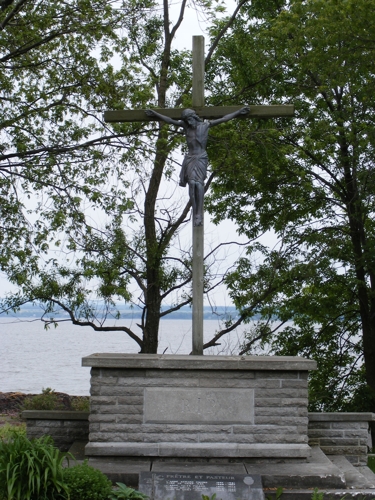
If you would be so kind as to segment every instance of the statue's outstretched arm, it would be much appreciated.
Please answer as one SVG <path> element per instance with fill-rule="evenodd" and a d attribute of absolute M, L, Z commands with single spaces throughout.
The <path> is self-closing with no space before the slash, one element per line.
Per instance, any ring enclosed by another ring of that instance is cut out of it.
<path fill-rule="evenodd" d="M 210 121 L 210 127 L 226 122 L 238 117 L 238 116 L 242 116 L 247 114 L 251 111 L 249 107 L 244 107 L 240 109 L 239 110 L 224 116 L 221 118 L 214 120 Z"/>
<path fill-rule="evenodd" d="M 152 109 L 148 109 L 144 111 L 148 116 L 157 118 L 169 124 L 179 126 L 183 126 L 183 124 L 184 122 L 180 120 L 175 120 L 171 118 L 161 114 Z"/>

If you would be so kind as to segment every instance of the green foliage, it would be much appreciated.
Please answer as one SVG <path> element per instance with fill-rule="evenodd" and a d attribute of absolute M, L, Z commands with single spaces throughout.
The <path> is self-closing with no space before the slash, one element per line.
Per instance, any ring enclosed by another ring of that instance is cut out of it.
<path fill-rule="evenodd" d="M 39 395 L 35 395 L 26 397 L 23 403 L 22 408 L 24 410 L 59 410 L 63 409 L 63 405 L 59 402 L 58 397 L 54 390 L 50 388 L 42 389 L 42 393 Z"/>
<path fill-rule="evenodd" d="M 324 492 L 319 492 L 317 488 L 315 488 L 312 496 L 312 500 L 324 500 Z"/>
<path fill-rule="evenodd" d="M 20 290 L 15 296 L 7 298 L 3 304 L 3 311 L 16 310 L 24 301 L 36 300 L 46 304 L 46 313 L 52 312 L 50 299 L 60 301 L 80 320 L 92 319 L 92 292 L 106 301 L 106 308 L 114 305 L 113 297 L 129 300 L 130 296 L 128 288 L 129 276 L 118 270 L 120 262 L 129 261 L 132 255 L 120 239 L 123 213 L 132 209 L 132 193 L 126 191 L 130 183 L 123 163 L 132 164 L 132 145 L 142 143 L 135 135 L 138 125 L 123 126 L 115 132 L 103 126 L 101 110 L 136 105 L 145 107 L 145 101 L 153 96 L 152 86 L 143 81 L 144 72 L 137 71 L 142 65 L 133 56 L 126 29 L 140 20 L 155 19 L 152 1 L 109 3 L 103 0 L 62 2 L 42 0 L 36 10 L 30 1 L 15 5 L 11 1 L 0 15 L 2 37 L 0 41 L 1 97 L 0 209 L 2 223 L 0 268 Z M 159 39 L 158 32 L 145 38 L 144 45 L 150 46 L 150 39 Z M 72 254 L 78 249 L 89 252 L 82 259 Z M 113 57 L 117 58 L 116 71 L 113 66 Z M 92 258 L 105 250 L 102 258 Z M 105 228 L 108 220 L 115 221 L 108 224 L 108 235 Z M 95 281 L 96 287 L 91 286 L 90 280 Z"/>
<path fill-rule="evenodd" d="M 117 488 L 112 490 L 109 496 L 109 500 L 126 500 L 130 499 L 135 500 L 147 500 L 148 496 L 136 490 L 126 486 L 124 483 L 116 482 Z"/>
<path fill-rule="evenodd" d="M 20 434 L 26 436 L 26 424 L 14 425 L 8 423 L 4 423 L 6 424 L 0 427 L 0 440 L 8 440 L 13 436 L 16 434 Z"/>
<path fill-rule="evenodd" d="M 112 486 L 111 483 L 105 475 L 100 471 L 88 465 L 86 461 L 84 463 L 64 469 L 63 480 L 68 491 L 70 500 L 106 500 L 111 493 Z"/>
<path fill-rule="evenodd" d="M 368 457 L 368 464 L 367 464 L 370 469 L 375 473 L 375 456 L 370 456 L 372 457 Z"/>
<path fill-rule="evenodd" d="M 62 500 L 67 498 L 67 489 L 63 480 L 63 474 L 62 463 L 65 457 L 58 449 L 54 447 L 50 438 L 46 437 L 30 441 L 22 434 L 14 432 L 9 439 L 0 441 L 0 498 L 7 500 Z"/>
<path fill-rule="evenodd" d="M 22 410 L 63 410 L 84 411 L 88 412 L 90 409 L 90 400 L 88 396 L 74 396 L 60 395 L 50 388 L 43 389 L 41 394 L 27 396 L 22 403 Z"/>
<path fill-rule="evenodd" d="M 216 500 L 217 496 L 216 493 L 210 496 L 202 494 L 202 500 Z"/>
<path fill-rule="evenodd" d="M 262 319 L 258 325 L 249 328 L 243 351 L 260 353 L 300 355 L 318 360 L 318 371 L 312 374 L 310 386 L 311 409 L 330 411 L 357 406 L 357 410 L 369 411 L 375 409 L 375 328 L 372 320 L 375 307 L 372 285 L 375 277 L 374 171 L 375 149 L 374 46 L 371 40 L 375 17 L 368 0 L 338 2 L 294 0 L 290 2 L 254 2 L 246 5 L 218 52 L 214 72 L 222 75 L 220 82 L 211 75 L 212 89 L 225 95 L 241 95 L 244 103 L 294 103 L 295 119 L 276 119 L 266 122 L 242 123 L 221 145 L 210 152 L 217 174 L 210 197 L 209 208 L 218 222 L 228 217 L 236 223 L 240 231 L 253 241 L 226 280 L 234 301 L 248 322 L 258 313 Z M 265 245 L 265 233 L 273 236 L 272 248 Z"/>
<path fill-rule="evenodd" d="M 272 497 L 268 495 L 266 498 L 268 499 L 266 500 L 273 500 L 271 499 L 277 500 L 281 498 L 283 494 L 284 490 L 282 487 L 278 487 L 276 490 L 274 498 L 272 495 Z"/>
<path fill-rule="evenodd" d="M 89 412 L 90 410 L 90 401 L 89 397 L 81 396 L 83 397 L 75 397 L 71 399 L 71 406 L 73 410 L 78 411 L 82 411 Z"/>
<path fill-rule="evenodd" d="M 178 182 L 179 154 L 184 147 L 183 136 L 172 127 L 160 127 L 157 122 L 103 124 L 102 111 L 154 107 L 181 106 L 191 103 L 191 50 L 178 51 L 174 46 L 176 35 L 187 9 L 194 8 L 214 24 L 222 14 L 225 2 L 206 0 L 180 3 L 181 12 L 174 23 L 167 2 L 161 10 L 158 2 L 153 0 L 108 2 L 104 0 L 74 0 L 67 2 L 41 0 L 36 10 L 32 2 L 22 2 L 17 7 L 7 6 L 0 15 L 3 36 L 0 41 L 1 121 L 0 176 L 0 216 L 2 223 L 0 242 L 0 268 L 18 290 L 1 301 L 3 312 L 15 311 L 26 302 L 38 303 L 44 308 L 43 320 L 47 328 L 69 318 L 74 324 L 89 326 L 98 331 L 116 330 L 130 336 L 138 345 L 141 352 L 157 352 L 159 319 L 191 302 L 191 254 L 180 243 L 179 232 L 188 222 L 190 208 L 186 190 L 184 197 L 165 193 L 172 193 Z M 119 321 L 118 302 L 130 303 L 143 311 L 142 319 L 130 328 Z M 223 274 L 210 271 L 216 260 L 213 254 L 206 262 L 205 288 L 213 290 Z M 231 27 L 229 22 L 222 33 Z"/>

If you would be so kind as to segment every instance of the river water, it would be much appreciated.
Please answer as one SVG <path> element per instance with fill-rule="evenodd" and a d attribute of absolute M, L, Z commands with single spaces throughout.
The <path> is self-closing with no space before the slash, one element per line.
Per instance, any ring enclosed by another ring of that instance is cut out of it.
<path fill-rule="evenodd" d="M 60 323 L 58 327 L 45 330 L 43 324 L 38 320 L 21 318 L 23 319 L 0 319 L 0 392 L 40 393 L 42 389 L 49 387 L 59 392 L 63 392 L 73 395 L 89 395 L 90 368 L 81 366 L 81 358 L 94 353 L 115 352 L 137 353 L 139 349 L 137 344 L 122 332 L 95 332 L 89 327 L 74 326 L 69 323 Z M 176 354 L 188 354 L 191 350 L 191 320 L 163 320 L 160 327 L 159 353 Z M 242 342 L 241 329 L 220 340 L 223 345 L 205 351 L 205 354 L 238 354 L 238 345 Z M 204 341 L 207 342 L 220 328 L 219 323 L 213 319 L 204 322 Z M 130 321 L 125 325 L 135 327 L 136 320 Z"/>

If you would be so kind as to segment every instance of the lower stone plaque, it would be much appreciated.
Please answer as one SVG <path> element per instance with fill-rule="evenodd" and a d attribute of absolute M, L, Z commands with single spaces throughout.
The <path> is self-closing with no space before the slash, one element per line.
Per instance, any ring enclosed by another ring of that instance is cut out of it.
<path fill-rule="evenodd" d="M 147 495 L 150 500 L 201 500 L 206 497 L 210 499 L 216 494 L 215 500 L 264 500 L 261 477 L 260 475 L 215 474 L 193 473 L 175 473 L 141 472 L 139 482 L 139 491 Z"/>

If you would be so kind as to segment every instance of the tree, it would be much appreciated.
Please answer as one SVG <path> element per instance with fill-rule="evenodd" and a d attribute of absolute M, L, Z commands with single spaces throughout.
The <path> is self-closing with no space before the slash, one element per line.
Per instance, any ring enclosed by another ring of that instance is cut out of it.
<path fill-rule="evenodd" d="M 258 342 L 270 342 L 270 352 L 282 354 L 301 354 L 317 359 L 319 368 L 312 380 L 312 408 L 326 410 L 352 407 L 354 401 L 367 410 L 375 411 L 375 293 L 374 157 L 375 149 L 374 36 L 375 15 L 369 1 L 336 0 L 270 1 L 266 3 L 257 1 L 251 3 L 221 45 L 216 57 L 223 80 L 215 83 L 230 100 L 236 93 L 249 102 L 288 102 L 296 104 L 296 118 L 290 121 L 280 120 L 277 127 L 259 123 L 235 136 L 236 149 L 227 141 L 228 165 L 213 185 L 211 209 L 219 220 L 229 216 L 250 239 L 272 230 L 280 242 L 271 250 L 258 242 L 248 248 L 248 257 L 239 261 L 237 271 L 227 279 L 235 304 L 243 310 L 268 290 L 272 292 L 256 309 L 264 319 L 249 335 L 244 350 L 251 351 Z M 284 327 L 289 320 L 295 324 L 283 329 L 273 322 L 276 317 Z"/>
<path fill-rule="evenodd" d="M 15 20 L 4 24 L 8 39 L 4 47 L 16 47 L 19 86 L 14 84 L 12 68 L 4 75 L 4 94 L 12 121 L 3 131 L 9 136 L 4 163 L 14 158 L 11 168 L 3 167 L 5 182 L 17 192 L 40 197 L 35 211 L 22 201 L 9 198 L 8 232 L 2 243 L 8 250 L 1 267 L 19 287 L 19 292 L 8 296 L 2 305 L 4 309 L 19 307 L 23 302 L 36 301 L 45 305 L 45 322 L 58 322 L 57 310 L 63 310 L 74 324 L 91 326 L 99 331 L 120 330 L 129 335 L 139 346 L 141 352 L 157 352 L 159 322 L 161 317 L 190 303 L 191 259 L 189 250 L 178 248 L 178 232 L 188 221 L 190 205 L 165 194 L 162 182 L 173 184 L 177 162 L 172 153 L 184 146 L 181 134 L 161 124 L 116 124 L 110 132 L 92 110 L 178 106 L 190 104 L 191 53 L 174 50 L 173 44 L 187 7 L 186 0 L 181 1 L 176 23 L 171 22 L 168 2 L 164 0 L 161 5 L 154 1 L 111 3 L 102 1 L 60 3 L 44 0 L 38 9 L 30 2 L 9 5 L 3 15 Z M 142 310 L 140 333 L 125 326 L 110 326 L 104 323 L 108 317 L 117 316 L 115 303 L 119 300 L 134 304 Z M 214 37 L 205 62 L 209 64 L 215 48 L 238 14 L 242 1 L 231 17 L 223 21 L 222 31 Z M 196 4 L 212 22 L 222 7 L 205 0 Z M 213 259 L 207 261 L 207 291 L 218 283 L 209 281 Z M 31 211 L 36 220 L 26 220 L 26 210 Z M 162 311 L 162 303 L 173 305 Z"/>
<path fill-rule="evenodd" d="M 111 52 L 105 47 L 116 42 L 115 29 L 121 26 L 122 18 L 126 16 L 126 8 L 114 11 L 110 3 L 101 0 L 61 2 L 43 0 L 37 4 L 28 0 L 2 2 L 1 16 L 0 81 L 2 106 L 0 127 L 1 135 L 0 169 L 1 267 L 15 283 L 21 284 L 27 280 L 27 273 L 37 273 L 39 256 L 45 254 L 56 230 L 63 228 L 67 218 L 77 224 L 81 216 L 79 197 L 86 196 L 93 204 L 99 196 L 102 203 L 109 203 L 116 190 L 103 192 L 100 187 L 105 185 L 107 176 L 114 169 L 105 153 L 105 146 L 117 138 L 111 133 L 97 135 L 98 128 L 102 132 L 101 117 L 89 111 L 113 104 L 118 96 L 112 90 L 118 86 L 120 94 L 124 89 L 124 71 L 114 74 L 110 62 Z M 107 157 L 106 169 L 98 170 L 98 164 Z M 95 58 L 93 50 L 98 50 Z"/>

